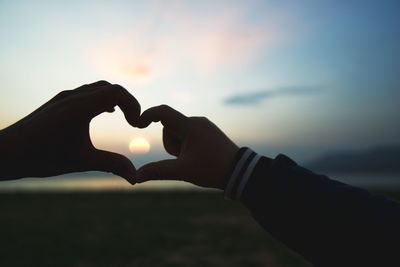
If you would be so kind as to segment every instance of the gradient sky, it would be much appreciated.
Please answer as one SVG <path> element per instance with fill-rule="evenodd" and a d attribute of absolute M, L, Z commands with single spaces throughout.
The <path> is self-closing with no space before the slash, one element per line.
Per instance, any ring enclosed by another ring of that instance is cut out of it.
<path fill-rule="evenodd" d="M 282 151 L 302 162 L 328 151 L 347 149 L 362 149 L 377 145 L 400 144 L 400 1 L 394 1 L 196 1 L 22 1 L 0 0 L 0 128 L 6 127 L 29 113 L 60 91 L 103 79 L 123 85 L 141 102 L 143 110 L 154 105 L 168 104 L 188 115 L 207 116 L 218 125 L 239 145 L 246 145 L 271 157 Z M 121 111 L 111 114 L 102 114 L 91 123 L 91 135 L 96 146 L 129 155 L 129 143 L 132 138 L 143 137 L 150 141 L 152 158 L 158 158 L 162 150 L 161 127 L 155 124 L 146 130 L 133 129 L 124 121 Z M 150 157 L 137 156 L 138 162 L 143 162 Z"/>

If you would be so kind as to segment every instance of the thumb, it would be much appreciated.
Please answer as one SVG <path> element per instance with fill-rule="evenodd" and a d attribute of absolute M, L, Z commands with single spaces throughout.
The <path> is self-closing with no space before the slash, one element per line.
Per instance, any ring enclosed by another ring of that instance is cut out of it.
<path fill-rule="evenodd" d="M 120 176 L 126 179 L 131 185 L 135 184 L 134 179 L 136 174 L 136 170 L 134 166 L 130 160 L 126 157 L 122 155 L 112 152 L 100 150 L 96 150 L 93 161 L 94 165 L 94 170 L 106 172 L 111 172 L 116 175 Z"/>
<path fill-rule="evenodd" d="M 179 180 L 183 176 L 181 172 L 182 172 L 182 168 L 179 159 L 170 159 L 168 160 L 164 160 L 147 164 L 138 169 L 135 181 L 140 183 L 151 180 Z"/>

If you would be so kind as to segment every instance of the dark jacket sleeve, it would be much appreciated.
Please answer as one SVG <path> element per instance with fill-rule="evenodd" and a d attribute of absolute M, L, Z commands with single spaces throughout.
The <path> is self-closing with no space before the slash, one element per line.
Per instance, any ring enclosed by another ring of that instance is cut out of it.
<path fill-rule="evenodd" d="M 315 266 L 400 266 L 400 204 L 386 197 L 374 194 L 362 189 L 350 186 L 317 174 L 299 166 L 286 156 L 280 155 L 273 160 L 263 157 L 258 162 L 241 196 L 242 201 L 262 227 L 293 250 L 301 254 Z"/>

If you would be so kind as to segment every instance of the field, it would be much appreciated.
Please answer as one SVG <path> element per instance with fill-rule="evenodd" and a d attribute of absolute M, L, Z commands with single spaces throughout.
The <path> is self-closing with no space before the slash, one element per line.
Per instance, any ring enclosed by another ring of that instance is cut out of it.
<path fill-rule="evenodd" d="M 212 192 L 189 192 L 156 191 L 150 192 L 45 193 L 0 193 L 0 237 L 1 242 L 0 257 L 0 266 L 180 266 L 310 266 L 297 255 L 291 252 L 278 242 L 273 240 L 251 217 L 248 212 L 241 204 L 224 200 L 221 194 Z M 400 197 L 399 193 L 392 193 L 394 197 Z"/>

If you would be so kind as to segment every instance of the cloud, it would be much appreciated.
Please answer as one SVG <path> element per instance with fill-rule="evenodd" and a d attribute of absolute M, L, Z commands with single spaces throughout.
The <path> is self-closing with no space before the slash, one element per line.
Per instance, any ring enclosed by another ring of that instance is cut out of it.
<path fill-rule="evenodd" d="M 265 100 L 277 97 L 286 96 L 296 96 L 309 95 L 320 91 L 315 88 L 311 87 L 285 87 L 278 89 L 268 89 L 246 93 L 231 96 L 225 99 L 224 103 L 230 105 L 255 105 L 260 103 Z"/>
<path fill-rule="evenodd" d="M 291 34 L 289 16 L 283 10 L 267 12 L 259 18 L 254 18 L 253 11 L 258 5 L 238 2 L 222 1 L 217 9 L 215 1 L 193 2 L 172 1 L 167 4 L 163 1 L 156 1 L 154 6 L 149 4 L 143 5 L 141 14 L 130 15 L 126 17 L 116 18 L 123 25 L 130 25 L 114 33 L 106 34 L 103 40 L 96 40 L 96 44 L 89 50 L 95 66 L 101 71 L 114 76 L 117 80 L 128 79 L 137 80 L 154 81 L 161 77 L 167 77 L 175 73 L 191 73 L 202 76 L 218 75 L 222 69 L 233 68 L 242 68 L 256 60 L 263 53 L 285 42 Z"/>

